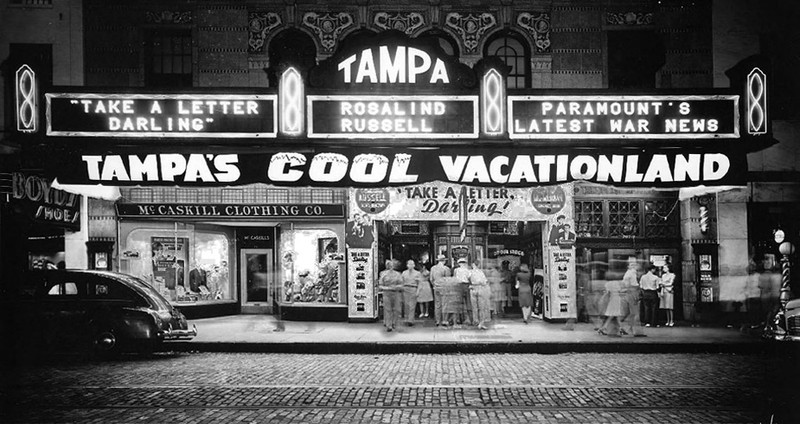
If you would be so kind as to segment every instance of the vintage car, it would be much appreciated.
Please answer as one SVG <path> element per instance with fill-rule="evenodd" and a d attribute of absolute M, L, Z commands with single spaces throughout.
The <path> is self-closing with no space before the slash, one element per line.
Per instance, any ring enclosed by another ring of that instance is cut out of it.
<path fill-rule="evenodd" d="M 800 299 L 789 300 L 786 306 L 785 314 L 780 308 L 773 314 L 771 319 L 767 323 L 762 335 L 767 339 L 781 341 L 800 341 Z"/>
<path fill-rule="evenodd" d="M 101 356 L 111 356 L 124 351 L 153 351 L 164 341 L 192 339 L 198 333 L 195 326 L 190 327 L 184 315 L 176 309 L 150 285 L 139 278 L 124 274 L 104 271 L 66 270 L 28 271 L 15 286 L 14 294 L 2 302 L 10 314 L 10 337 L 18 348 L 46 349 L 50 351 L 69 351 L 87 349 Z"/>

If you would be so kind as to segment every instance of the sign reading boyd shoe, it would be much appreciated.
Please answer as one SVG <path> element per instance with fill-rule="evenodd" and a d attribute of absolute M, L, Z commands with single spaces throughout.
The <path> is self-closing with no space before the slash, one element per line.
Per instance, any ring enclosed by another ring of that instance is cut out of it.
<path fill-rule="evenodd" d="M 403 148 L 379 149 L 360 148 L 326 149 L 317 153 L 290 151 L 271 153 L 154 153 L 138 151 L 112 153 L 66 152 L 58 158 L 58 179 L 64 183 L 123 185 L 239 185 L 259 182 L 287 186 L 299 185 L 349 187 L 399 186 L 438 181 L 477 186 L 524 187 L 534 185 L 552 185 L 579 180 L 623 186 L 670 187 L 701 185 L 741 185 L 745 174 L 737 170 L 746 169 L 746 155 L 712 148 L 687 148 L 660 149 L 635 149 L 615 148 L 592 149 L 518 148 L 514 149 L 458 148 L 424 149 Z"/>
<path fill-rule="evenodd" d="M 12 197 L 15 203 L 20 205 L 30 219 L 36 222 L 54 225 L 72 230 L 80 230 L 80 214 L 81 196 L 76 194 L 53 188 L 48 180 L 42 177 L 34 175 L 28 175 L 15 171 L 12 175 Z"/>

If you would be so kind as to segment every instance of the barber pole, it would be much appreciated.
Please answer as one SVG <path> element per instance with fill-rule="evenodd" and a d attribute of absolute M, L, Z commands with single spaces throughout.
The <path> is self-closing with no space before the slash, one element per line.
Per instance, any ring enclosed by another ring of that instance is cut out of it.
<path fill-rule="evenodd" d="M 707 233 L 709 224 L 708 209 L 706 206 L 700 206 L 699 210 L 700 220 L 699 226 L 702 234 L 706 234 Z"/>

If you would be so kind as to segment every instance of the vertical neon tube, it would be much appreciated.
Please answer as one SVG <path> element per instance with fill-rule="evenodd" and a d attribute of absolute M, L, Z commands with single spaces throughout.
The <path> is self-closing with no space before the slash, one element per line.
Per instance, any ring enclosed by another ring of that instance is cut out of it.
<path fill-rule="evenodd" d="M 300 135 L 303 130 L 303 83 L 299 73 L 295 68 L 291 67 L 282 74 L 279 88 L 280 92 L 280 109 L 281 113 L 280 120 L 281 133 L 288 135 Z"/>
<path fill-rule="evenodd" d="M 34 71 L 27 65 L 22 65 L 16 72 L 15 85 L 17 130 L 21 132 L 27 132 L 31 133 L 37 131 L 37 117 L 38 113 L 37 106 L 37 89 Z"/>
<path fill-rule="evenodd" d="M 755 135 L 767 133 L 767 107 L 766 98 L 767 94 L 766 77 L 765 73 L 756 67 L 748 74 L 746 82 L 746 109 L 745 114 L 748 134 Z"/>
<path fill-rule="evenodd" d="M 491 69 L 484 75 L 481 89 L 482 105 L 482 128 L 484 133 L 488 135 L 498 135 L 503 133 L 503 113 L 505 98 L 503 81 L 502 77 L 496 69 Z"/>

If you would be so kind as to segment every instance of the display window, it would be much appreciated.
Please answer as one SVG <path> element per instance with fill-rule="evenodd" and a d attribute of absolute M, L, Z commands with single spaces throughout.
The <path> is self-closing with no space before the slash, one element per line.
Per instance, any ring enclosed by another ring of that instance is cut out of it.
<path fill-rule="evenodd" d="M 120 254 L 120 272 L 141 277 L 173 303 L 179 305 L 231 301 L 236 299 L 234 283 L 230 277 L 231 237 L 224 229 L 197 229 L 194 225 L 158 223 L 142 224 L 126 223 L 123 231 L 128 230 L 121 243 Z"/>
<path fill-rule="evenodd" d="M 344 257 L 341 247 L 340 237 L 335 228 L 295 228 L 281 231 L 281 254 L 282 280 L 280 298 L 282 304 L 342 304 L 345 300 L 341 285 L 341 281 L 344 274 Z"/>

